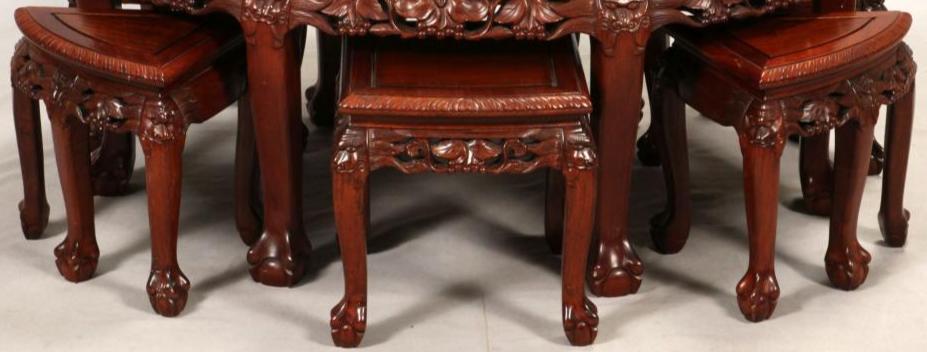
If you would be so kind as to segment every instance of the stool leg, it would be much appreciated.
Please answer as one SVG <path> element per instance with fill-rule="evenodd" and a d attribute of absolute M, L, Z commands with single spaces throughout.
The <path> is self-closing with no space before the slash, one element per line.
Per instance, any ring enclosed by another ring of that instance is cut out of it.
<path fill-rule="evenodd" d="M 565 219 L 563 241 L 562 276 L 563 314 L 563 326 L 568 339 L 572 345 L 579 346 L 589 345 L 595 340 L 597 333 L 598 319 L 596 307 L 586 296 L 585 291 L 584 273 L 587 263 L 594 223 L 594 211 L 596 203 L 596 170 L 594 169 L 564 171 L 565 191 Z"/>
<path fill-rule="evenodd" d="M 562 254 L 564 210 L 564 181 L 562 173 L 556 170 L 548 170 L 547 175 L 545 209 L 546 207 L 545 224 L 545 234 L 546 240 L 551 251 L 555 254 Z"/>
<path fill-rule="evenodd" d="M 46 196 L 44 173 L 42 136 L 38 102 L 25 93 L 14 87 L 13 92 L 14 120 L 24 191 L 24 198 L 19 204 L 20 218 L 23 233 L 27 239 L 37 239 L 47 229 L 49 214 L 49 207 Z"/>
<path fill-rule="evenodd" d="M 368 170 L 366 166 L 350 169 L 340 169 L 334 163 L 332 168 L 334 205 L 337 233 L 344 268 L 345 286 L 344 298 L 331 310 L 331 333 L 335 345 L 342 347 L 357 347 L 365 334 L 367 321 L 366 317 L 367 295 L 366 241 L 369 224 L 368 203 Z"/>
<path fill-rule="evenodd" d="M 809 213 L 820 216 L 830 216 L 832 209 L 833 181 L 829 152 L 830 132 L 815 136 L 801 138 L 800 153 L 800 172 L 801 186 L 805 207 Z"/>
<path fill-rule="evenodd" d="M 152 249 L 152 259 L 151 270 L 147 286 L 147 292 L 153 309 L 159 314 L 169 317 L 176 316 L 182 311 L 186 304 L 190 283 L 181 270 L 177 260 L 177 246 L 182 179 L 182 153 L 185 141 L 182 131 L 168 140 L 156 141 L 146 138 L 140 138 L 146 160 L 146 178 Z"/>
<path fill-rule="evenodd" d="M 254 130 L 251 112 L 250 96 L 246 93 L 240 99 L 238 105 L 238 124 L 235 161 L 235 216 L 237 228 L 242 241 L 249 246 L 253 245 L 261 235 L 263 227 L 260 211 L 261 206 L 258 193 L 260 172 L 257 163 L 257 152 L 254 137 Z"/>
<path fill-rule="evenodd" d="M 756 144 L 742 133 L 740 142 L 743 156 L 744 185 L 750 252 L 748 270 L 736 287 L 738 302 L 741 311 L 748 320 L 756 322 L 768 319 L 775 309 L 780 293 L 775 273 L 775 242 L 777 226 L 777 215 L 780 169 L 780 158 L 784 145 L 784 139 L 773 137 L 779 141 L 774 141 L 772 146 Z"/>
<path fill-rule="evenodd" d="M 910 214 L 904 207 L 903 201 L 909 152 L 912 134 L 915 96 L 915 88 L 912 84 L 909 93 L 902 97 L 894 104 L 889 107 L 885 138 L 887 154 L 883 179 L 883 186 L 879 219 L 880 227 L 886 244 L 893 247 L 899 247 L 904 245 L 907 239 L 908 225 Z"/>
<path fill-rule="evenodd" d="M 96 160 L 92 163 L 91 170 L 94 193 L 96 195 L 111 197 L 123 195 L 129 192 L 129 182 L 134 171 L 135 157 L 135 143 L 133 134 L 102 132 L 95 138 L 100 138 L 99 154 Z"/>
<path fill-rule="evenodd" d="M 85 281 L 93 275 L 98 263 L 99 251 L 95 236 L 94 219 L 94 208 L 90 174 L 89 129 L 75 117 L 70 116 L 64 109 L 49 106 L 48 110 L 51 118 L 56 158 L 66 209 L 68 228 L 67 236 L 62 243 L 55 248 L 56 264 L 60 274 L 70 281 L 75 282 Z"/>
<path fill-rule="evenodd" d="M 678 253 L 687 242 L 691 223 L 691 203 L 689 183 L 689 171 L 685 114 L 685 104 L 675 93 L 664 89 L 657 89 L 651 94 L 653 114 L 651 128 L 652 136 L 658 149 L 663 167 L 667 201 L 665 210 L 651 218 L 651 237 L 657 251 L 664 254 Z"/>
<path fill-rule="evenodd" d="M 835 180 L 834 205 L 831 217 L 829 242 L 825 259 L 827 275 L 836 287 L 846 290 L 855 289 L 864 282 L 868 274 L 868 265 L 871 259 L 870 254 L 862 248 L 857 239 L 857 230 L 858 216 L 870 160 L 870 155 L 873 139 L 873 123 L 852 121 L 837 129 L 837 147 L 835 159 Z"/>

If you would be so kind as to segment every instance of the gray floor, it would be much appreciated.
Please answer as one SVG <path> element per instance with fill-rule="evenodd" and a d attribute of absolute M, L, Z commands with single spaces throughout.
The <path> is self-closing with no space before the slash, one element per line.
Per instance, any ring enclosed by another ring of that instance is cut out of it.
<path fill-rule="evenodd" d="M 1 119 L 0 156 L 0 305 L 0 351 L 157 351 L 334 351 L 329 337 L 328 312 L 341 296 L 342 278 L 334 236 L 327 163 L 329 138 L 316 132 L 311 139 L 311 152 L 305 155 L 305 223 L 315 249 L 310 273 L 300 286 L 290 289 L 261 287 L 250 280 L 244 258 L 246 249 L 238 239 L 232 217 L 232 165 L 235 111 L 229 110 L 208 124 L 191 127 L 186 155 L 180 248 L 182 267 L 193 283 L 188 309 L 177 319 L 160 318 L 151 311 L 144 288 L 150 265 L 143 169 L 140 162 L 133 183 L 135 191 L 125 198 L 97 199 L 97 232 L 102 253 L 97 277 L 78 286 L 64 281 L 56 271 L 51 250 L 65 235 L 65 216 L 47 128 L 45 161 L 51 210 L 51 227 L 40 241 L 23 240 L 15 207 L 22 193 L 11 118 Z M 739 314 L 733 288 L 745 269 L 747 254 L 739 153 L 734 133 L 692 115 L 689 125 L 695 213 L 691 239 L 686 250 L 675 256 L 659 256 L 648 246 L 647 219 L 660 208 L 663 194 L 659 169 L 635 168 L 632 216 L 633 240 L 647 267 L 640 294 L 618 299 L 593 298 L 601 314 L 600 332 L 596 345 L 583 350 L 615 351 L 694 350 L 726 351 L 863 350 L 923 351 L 927 346 L 925 296 L 927 273 L 925 230 L 927 187 L 920 182 L 925 174 L 925 124 L 916 122 L 906 203 L 914 216 L 910 224 L 911 243 L 905 249 L 883 247 L 876 219 L 881 184 L 879 177 L 869 178 L 858 235 L 874 257 L 868 282 L 854 293 L 830 288 L 822 265 L 829 221 L 795 212 L 799 191 L 796 147 L 787 148 L 783 161 L 778 250 L 778 277 L 783 292 L 774 319 L 760 324 L 747 323 Z M 560 322 L 558 259 L 548 254 L 542 236 L 543 177 L 409 176 L 386 171 L 373 176 L 373 231 L 371 239 L 369 325 L 363 348 L 378 351 L 559 351 L 567 349 Z M 0 25 L 0 48 L 10 54 L 18 33 L 9 14 Z M 919 1 L 889 1 L 889 6 L 914 12 L 915 18 L 927 18 L 927 5 Z M 908 39 L 917 52 L 926 51 L 924 22 L 917 22 Z M 26 4 L 60 4 L 63 0 L 7 0 L 0 4 L 0 14 Z M 9 88 L 0 89 L 0 111 L 11 112 Z M 313 62 L 307 62 L 303 82 L 314 82 Z M 7 70 L 0 70 L 0 81 L 8 82 Z"/>

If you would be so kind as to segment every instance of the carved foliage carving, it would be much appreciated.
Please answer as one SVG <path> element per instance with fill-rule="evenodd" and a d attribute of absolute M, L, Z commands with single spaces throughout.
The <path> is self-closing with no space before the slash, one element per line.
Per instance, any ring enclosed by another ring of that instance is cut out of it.
<path fill-rule="evenodd" d="M 406 173 L 433 172 L 438 173 L 484 173 L 489 174 L 512 173 L 527 173 L 545 167 L 564 168 L 570 171 L 590 169 L 598 164 L 595 149 L 586 129 L 580 126 L 573 128 L 534 128 L 491 137 L 472 138 L 468 137 L 452 138 L 443 137 L 447 132 L 435 131 L 346 127 L 341 127 L 333 158 L 333 169 L 337 172 L 367 172 L 385 167 L 391 167 Z"/>
<path fill-rule="evenodd" d="M 260 24 L 271 25 L 279 40 L 291 26 L 299 24 L 313 25 L 331 34 L 362 35 L 397 35 L 405 37 L 451 37 L 459 39 L 506 38 L 513 37 L 523 39 L 555 39 L 571 33 L 585 33 L 599 37 L 606 35 L 609 39 L 620 33 L 636 32 L 673 23 L 680 23 L 692 26 L 703 26 L 732 19 L 761 15 L 792 4 L 810 0 L 572 0 L 566 1 L 544 0 L 210 0 L 153 0 L 155 4 L 165 5 L 190 12 L 224 10 L 239 16 L 247 34 L 253 34 L 253 26 Z"/>
<path fill-rule="evenodd" d="M 72 118 L 89 125 L 94 132 L 110 131 L 115 132 L 135 132 L 142 141 L 160 143 L 169 142 L 185 133 L 187 123 L 171 99 L 164 97 L 127 93 L 122 89 L 107 89 L 105 83 L 97 83 L 53 65 L 45 65 L 33 59 L 26 42 L 22 41 L 18 44 L 13 60 L 11 77 L 15 88 L 28 93 L 33 99 L 42 100 L 63 114 L 53 114 L 53 118 L 67 119 L 58 122 L 70 123 Z"/>
<path fill-rule="evenodd" d="M 840 126 L 853 119 L 870 124 L 875 124 L 878 117 L 878 108 L 882 105 L 891 104 L 911 90 L 916 74 L 916 65 L 913 60 L 913 53 L 907 45 L 901 44 L 897 50 L 894 57 L 888 64 L 848 80 L 839 83 L 822 93 L 808 96 L 799 96 L 756 105 L 748 113 L 743 124 L 742 133 L 754 144 L 766 147 L 781 145 L 788 134 L 798 134 L 805 136 L 820 134 Z"/>

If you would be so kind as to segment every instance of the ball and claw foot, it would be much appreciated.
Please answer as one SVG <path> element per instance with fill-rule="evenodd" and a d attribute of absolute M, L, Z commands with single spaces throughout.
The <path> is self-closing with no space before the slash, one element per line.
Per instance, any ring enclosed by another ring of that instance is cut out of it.
<path fill-rule="evenodd" d="M 30 240 L 37 239 L 42 235 L 47 228 L 49 220 L 49 215 L 50 209 L 48 204 L 46 203 L 42 206 L 38 214 L 34 214 L 25 211 L 25 206 L 24 202 L 20 202 L 18 205 L 20 216 L 22 230 L 25 238 Z"/>
<path fill-rule="evenodd" d="M 591 302 L 587 298 L 582 306 L 575 306 L 567 304 L 563 304 L 563 325 L 565 333 L 571 345 L 576 346 L 586 346 L 593 343 L 597 335 L 597 328 L 599 321 L 597 314 L 597 307 Z"/>
<path fill-rule="evenodd" d="M 277 244 L 265 233 L 249 251 L 246 259 L 251 266 L 249 271 L 254 281 L 268 286 L 281 287 L 290 287 L 296 284 L 302 277 L 305 271 L 306 260 L 310 251 L 309 247 L 303 248 L 292 249 L 288 241 L 281 245 Z"/>
<path fill-rule="evenodd" d="M 905 245 L 908 233 L 908 225 L 911 215 L 908 210 L 904 210 L 902 214 L 902 219 L 898 219 L 894 221 L 890 221 L 885 213 L 879 212 L 879 222 L 880 228 L 885 244 L 891 247 L 902 247 Z"/>
<path fill-rule="evenodd" d="M 99 256 L 99 250 L 94 242 L 87 244 L 80 241 L 73 241 L 66 239 L 54 249 L 54 253 L 56 260 L 55 262 L 59 272 L 66 280 L 76 283 L 86 281 L 92 277 L 97 267 Z"/>
<path fill-rule="evenodd" d="M 147 285 L 147 291 L 152 308 L 159 314 L 166 317 L 174 317 L 180 314 L 183 310 L 187 301 L 190 284 L 188 280 L 179 268 L 171 268 L 167 269 L 152 270 Z"/>
<path fill-rule="evenodd" d="M 857 243 L 844 249 L 833 250 L 829 250 L 825 259 L 825 266 L 828 277 L 834 286 L 847 291 L 856 289 L 865 282 L 869 271 L 869 264 L 871 260 L 871 255 Z"/>
<path fill-rule="evenodd" d="M 344 299 L 332 309 L 330 322 L 332 338 L 336 346 L 341 347 L 357 347 L 362 341 L 366 328 L 366 299 Z"/>
<path fill-rule="evenodd" d="M 741 280 L 738 285 L 736 291 L 740 310 L 747 320 L 754 322 L 759 322 L 770 318 L 777 304 L 780 294 L 778 283 L 774 273 L 760 273 L 748 272 Z"/>
<path fill-rule="evenodd" d="M 620 249 L 600 245 L 595 261 L 589 271 L 587 281 L 591 292 L 595 295 L 601 297 L 617 297 L 636 293 L 640 288 L 643 271 L 643 264 L 627 242 L 623 247 L 623 253 L 619 253 Z"/>

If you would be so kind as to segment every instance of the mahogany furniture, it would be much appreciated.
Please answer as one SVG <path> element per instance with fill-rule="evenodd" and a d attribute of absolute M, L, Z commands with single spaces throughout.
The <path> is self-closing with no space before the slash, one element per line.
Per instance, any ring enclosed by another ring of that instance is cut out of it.
<path fill-rule="evenodd" d="M 870 165 L 870 175 L 884 169 L 882 200 L 879 213 L 879 222 L 885 245 L 899 248 L 906 243 L 909 213 L 903 206 L 903 201 L 906 173 L 912 128 L 912 119 L 896 118 L 895 109 L 909 110 L 914 108 L 890 103 L 886 129 L 886 148 L 882 148 L 876 141 L 873 146 L 873 155 Z M 833 171 L 830 164 L 819 161 L 829 159 L 829 133 L 801 139 L 800 168 L 801 184 L 805 206 L 811 213 L 824 216 L 829 215 L 833 196 Z M 882 11 L 887 10 L 881 0 L 822 0 L 819 4 L 819 11 L 831 11 L 856 8 L 867 11 Z M 909 114 L 900 114 L 906 118 Z"/>
<path fill-rule="evenodd" d="M 663 58 L 663 67 L 652 94 L 655 124 L 669 191 L 668 209 L 664 217 L 671 222 L 689 218 L 688 181 L 688 162 L 686 156 L 684 103 L 722 125 L 734 127 L 738 134 L 743 155 L 750 260 L 747 272 L 737 287 L 738 304 L 748 320 L 757 321 L 769 318 L 777 303 L 779 292 L 774 267 L 780 157 L 787 137 L 794 134 L 809 137 L 837 129 L 837 148 L 830 235 L 825 262 L 827 274 L 834 286 L 847 290 L 855 289 L 866 280 L 870 255 L 856 239 L 858 213 L 869 162 L 873 133 L 881 104 L 896 104 L 888 120 L 909 126 L 913 111 L 913 87 L 915 67 L 910 49 L 901 41 L 911 25 L 911 16 L 898 12 L 843 12 L 818 15 L 798 15 L 760 20 L 745 26 L 732 26 L 705 31 L 690 31 L 674 28 L 669 31 L 676 41 Z M 654 233 L 654 240 L 660 251 L 672 253 L 681 249 L 688 237 L 688 223 L 685 219 L 685 226 L 668 226 Z M 889 137 L 890 148 L 897 139 Z"/>
<path fill-rule="evenodd" d="M 450 41 L 419 42 L 390 39 L 354 39 L 346 41 L 338 125 L 332 159 L 333 197 L 338 238 L 345 270 L 345 296 L 332 311 L 331 327 L 335 345 L 346 347 L 358 346 L 367 328 L 366 243 L 369 222 L 369 173 L 387 167 L 406 173 L 528 173 L 544 168 L 557 169 L 561 176 L 550 176 L 566 191 L 562 203 L 547 205 L 557 210 L 547 213 L 563 219 L 563 234 L 547 234 L 563 240 L 563 325 L 570 342 L 575 345 L 590 345 L 595 338 L 598 321 L 595 306 L 585 297 L 584 272 L 592 234 L 596 189 L 597 158 L 587 120 L 592 107 L 573 39 L 569 38 L 543 43 L 507 41 L 476 43 L 457 43 Z M 465 65 L 477 61 L 479 66 Z"/>
<path fill-rule="evenodd" d="M 23 233 L 27 239 L 38 239 L 48 226 L 49 208 L 45 192 L 44 167 L 39 156 L 43 155 L 43 151 L 40 122 L 37 115 L 33 116 L 30 112 L 34 109 L 27 100 L 14 100 L 14 113 L 22 117 L 14 120 L 24 185 L 24 198 L 19 204 L 20 217 Z M 90 143 L 91 157 L 91 174 L 94 195 L 103 196 L 117 196 L 125 194 L 128 190 L 128 183 L 134 171 L 135 156 L 134 139 L 130 134 L 105 133 L 101 134 L 91 131 Z M 82 0 L 79 5 L 82 8 L 114 8 L 121 4 L 110 0 Z M 75 0 L 69 0 L 69 5 L 73 7 L 78 6 Z M 140 1 L 127 1 L 124 3 L 136 3 Z"/>
<path fill-rule="evenodd" d="M 152 268 L 147 288 L 152 307 L 163 316 L 176 316 L 186 304 L 189 282 L 177 264 L 176 252 L 181 183 L 181 157 L 188 124 L 203 122 L 245 95 L 244 58 L 241 32 L 236 23 L 220 16 L 197 18 L 170 16 L 154 12 L 105 9 L 105 1 L 83 8 L 84 1 L 78 1 L 78 9 L 56 8 L 20 8 L 15 13 L 16 22 L 25 37 L 17 46 L 12 65 L 17 124 L 37 128 L 37 100 L 45 101 L 52 125 L 56 156 L 68 217 L 68 235 L 55 250 L 57 269 L 69 281 L 80 282 L 90 278 L 96 268 L 99 252 L 95 238 L 91 184 L 89 132 L 137 134 L 145 155 L 146 175 L 152 243 Z M 34 138 L 26 151 L 23 165 L 39 162 L 41 154 L 28 152 L 41 149 L 40 140 Z M 246 97 L 238 119 L 246 126 L 241 131 L 251 131 Z M 252 182 L 238 182 L 240 187 L 248 187 Z M 251 167 L 239 165 L 238 169 L 251 171 Z M 238 149 L 252 150 L 246 145 Z"/>
<path fill-rule="evenodd" d="M 307 260 L 308 254 L 301 215 L 300 115 L 299 68 L 291 54 L 297 49 L 290 40 L 295 30 L 309 24 L 327 35 L 374 36 L 395 36 L 403 38 L 451 38 L 462 40 L 517 38 L 539 40 L 551 40 L 574 34 L 589 34 L 593 42 L 592 91 L 596 132 L 599 136 L 600 177 L 608 181 L 599 188 L 594 265 L 589 270 L 591 290 L 597 295 L 618 296 L 636 292 L 640 285 L 642 265 L 627 239 L 630 179 L 643 78 L 643 47 L 652 32 L 670 23 L 699 27 L 760 15 L 807 0 L 619 0 L 523 1 L 455 0 L 451 1 L 373 0 L 151 0 L 156 4 L 195 14 L 223 12 L 235 17 L 245 31 L 253 105 L 263 193 L 266 200 L 264 231 L 249 255 L 252 277 L 265 284 L 286 285 L 298 280 Z"/>

